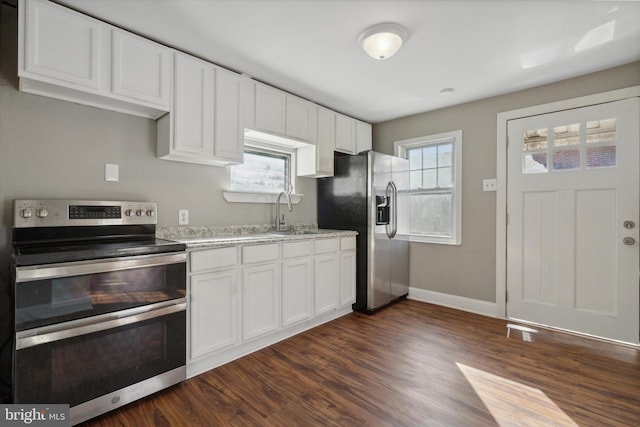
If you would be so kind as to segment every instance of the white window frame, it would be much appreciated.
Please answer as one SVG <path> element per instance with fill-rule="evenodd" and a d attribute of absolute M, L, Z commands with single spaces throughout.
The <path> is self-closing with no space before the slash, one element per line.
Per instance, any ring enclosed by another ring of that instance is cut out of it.
<path fill-rule="evenodd" d="M 245 148 L 251 149 L 268 153 L 280 154 L 284 154 L 288 155 L 290 159 L 288 172 L 289 174 L 289 182 L 291 193 L 291 202 L 294 204 L 299 204 L 303 195 L 295 192 L 296 184 L 296 149 L 278 144 L 272 144 L 264 141 L 245 138 Z M 230 189 L 231 165 L 229 168 L 229 175 L 228 188 L 223 192 L 223 196 L 227 202 L 238 203 L 275 203 L 279 192 L 264 192 L 238 191 Z"/>
<path fill-rule="evenodd" d="M 449 142 L 453 143 L 453 177 L 454 183 L 451 191 L 452 197 L 452 236 L 441 236 L 409 233 L 409 240 L 417 242 L 431 243 L 453 245 L 462 245 L 462 130 L 457 130 L 433 135 L 423 136 L 394 142 L 394 152 L 399 157 L 408 158 L 407 153 L 409 149 L 441 144 Z M 409 189 L 408 194 L 412 194 Z"/>

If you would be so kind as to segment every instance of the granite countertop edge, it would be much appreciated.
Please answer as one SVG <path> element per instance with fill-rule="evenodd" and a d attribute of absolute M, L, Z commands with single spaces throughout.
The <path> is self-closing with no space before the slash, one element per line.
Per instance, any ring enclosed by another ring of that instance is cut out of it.
<path fill-rule="evenodd" d="M 294 224 L 289 230 L 304 230 L 313 232 L 306 234 L 275 234 L 270 225 L 230 226 L 198 226 L 162 227 L 156 230 L 156 237 L 177 241 L 186 244 L 188 249 L 192 249 L 243 244 L 267 243 L 274 242 L 356 236 L 358 232 L 350 230 L 340 230 L 318 229 L 316 224 Z"/>

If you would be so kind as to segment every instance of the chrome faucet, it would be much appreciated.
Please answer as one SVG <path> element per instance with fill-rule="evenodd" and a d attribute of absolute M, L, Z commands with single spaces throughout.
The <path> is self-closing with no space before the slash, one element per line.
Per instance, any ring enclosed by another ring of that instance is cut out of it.
<path fill-rule="evenodd" d="M 280 199 L 283 194 L 285 195 L 287 200 L 288 210 L 290 213 L 292 210 L 291 198 L 289 192 L 281 191 L 278 195 L 276 199 L 276 207 L 275 230 L 278 231 L 282 231 L 280 226 L 284 225 L 284 214 L 282 214 L 282 219 L 280 219 Z"/>

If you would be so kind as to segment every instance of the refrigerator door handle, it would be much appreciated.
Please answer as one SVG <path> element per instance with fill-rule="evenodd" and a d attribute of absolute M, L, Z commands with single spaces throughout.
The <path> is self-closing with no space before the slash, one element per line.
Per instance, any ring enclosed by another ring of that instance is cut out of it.
<path fill-rule="evenodd" d="M 386 191 L 388 197 L 390 201 L 392 211 L 390 223 L 386 225 L 386 234 L 390 239 L 394 238 L 397 232 L 397 198 L 398 200 L 397 188 L 394 182 L 390 181 L 387 186 Z"/>

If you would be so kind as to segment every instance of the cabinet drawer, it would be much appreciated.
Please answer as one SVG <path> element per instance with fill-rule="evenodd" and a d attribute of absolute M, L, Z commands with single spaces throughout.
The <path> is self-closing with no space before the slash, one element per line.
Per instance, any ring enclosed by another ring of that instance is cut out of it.
<path fill-rule="evenodd" d="M 308 256 L 312 255 L 313 247 L 313 240 L 305 240 L 307 241 L 292 242 L 282 243 L 282 258 L 286 259 L 289 258 Z"/>
<path fill-rule="evenodd" d="M 244 246 L 242 249 L 242 263 L 244 264 L 270 261 L 278 259 L 278 244 L 266 244 L 264 245 Z"/>
<path fill-rule="evenodd" d="M 341 238 L 341 250 L 346 250 L 355 249 L 356 247 L 356 238 L 354 237 L 345 237 Z"/>
<path fill-rule="evenodd" d="M 237 248 L 235 247 L 228 247 L 195 251 L 191 252 L 190 257 L 190 272 L 196 272 L 214 269 L 236 265 L 238 261 Z"/>
<path fill-rule="evenodd" d="M 332 252 L 336 252 L 339 248 L 339 244 L 338 239 L 319 239 L 315 241 L 315 252 L 316 254 Z"/>

